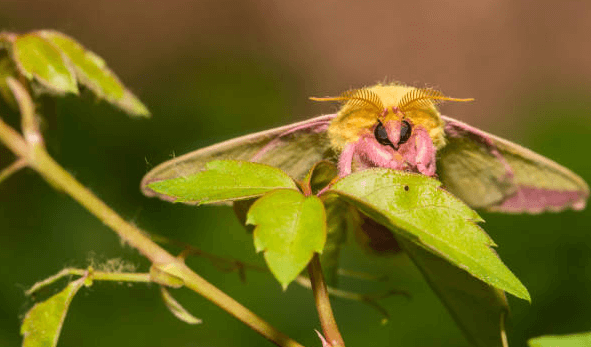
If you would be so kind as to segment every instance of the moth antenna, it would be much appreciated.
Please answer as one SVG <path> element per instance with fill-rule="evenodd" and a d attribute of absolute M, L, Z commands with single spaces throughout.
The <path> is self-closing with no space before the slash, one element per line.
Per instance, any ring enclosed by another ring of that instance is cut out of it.
<path fill-rule="evenodd" d="M 398 107 L 403 113 L 410 110 L 415 109 L 429 107 L 427 106 L 438 104 L 444 101 L 455 101 L 462 102 L 473 101 L 473 98 L 469 98 L 463 99 L 447 97 L 441 92 L 437 90 L 428 88 L 417 88 L 419 89 L 414 89 L 405 94 L 400 101 Z"/>
<path fill-rule="evenodd" d="M 374 108 L 377 113 L 381 113 L 384 109 L 383 103 L 377 94 L 367 89 L 363 88 L 361 89 L 356 89 L 350 90 L 345 92 L 339 96 L 335 97 L 325 97 L 321 98 L 315 97 L 310 97 L 310 100 L 319 101 L 332 101 L 349 102 L 351 106 L 368 107 Z"/>

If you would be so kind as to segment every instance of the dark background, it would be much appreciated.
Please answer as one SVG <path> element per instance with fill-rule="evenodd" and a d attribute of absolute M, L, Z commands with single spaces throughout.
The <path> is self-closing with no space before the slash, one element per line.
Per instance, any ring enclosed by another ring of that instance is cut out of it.
<path fill-rule="evenodd" d="M 591 3 L 582 1 L 459 1 L 451 3 L 423 1 L 396 2 L 219 0 L 195 1 L 81 1 L 3 0 L 0 9 L 0 29 L 21 32 L 48 27 L 69 34 L 103 57 L 109 65 L 152 111 L 152 120 L 131 119 L 104 103 L 70 97 L 57 101 L 58 116 L 44 122 L 48 151 L 70 172 L 128 220 L 146 230 L 189 243 L 219 255 L 262 264 L 249 237 L 235 221 L 229 208 L 180 206 L 142 197 L 137 186 L 150 167 L 179 154 L 219 141 L 333 111 L 335 106 L 310 102 L 307 96 L 335 95 L 347 89 L 387 81 L 399 81 L 419 87 L 433 86 L 454 97 L 475 97 L 476 102 L 443 105 L 441 112 L 528 147 L 574 170 L 590 183 L 591 115 Z M 26 170 L 0 184 L 0 346 L 20 345 L 19 320 L 32 303 L 22 294 L 25 288 L 67 266 L 83 266 L 120 256 L 145 272 L 149 264 L 77 203 L 53 189 L 32 171 Z M 582 332 L 591 328 L 591 210 L 537 216 L 484 214 L 484 228 L 498 244 L 498 253 L 532 293 L 532 305 L 510 297 L 513 310 L 509 336 L 512 346 L 524 346 L 527 338 L 540 335 Z M 173 294 L 205 323 L 193 327 L 174 319 L 161 302 L 156 286 L 97 283 L 77 294 L 67 318 L 59 346 L 268 346 L 272 345 L 215 306 L 185 289 Z M 355 302 L 333 300 L 337 320 L 348 346 L 468 346 L 466 340 L 406 257 L 371 259 L 352 243 L 342 259 L 344 268 L 390 275 L 388 284 L 344 279 L 344 287 L 363 292 L 400 288 L 412 292 L 411 301 L 396 296 L 382 301 L 392 317 L 388 325 L 379 325 L 381 317 L 374 310 Z M 292 283 L 285 293 L 269 274 L 248 272 L 246 285 L 234 274 L 221 272 L 204 259 L 194 258 L 188 262 L 200 274 L 305 346 L 320 346 L 313 329 L 319 328 L 310 292 Z M 4 148 L 0 149 L 1 168 L 14 158 Z M 3 119 L 17 125 L 15 116 L 1 115 Z"/>

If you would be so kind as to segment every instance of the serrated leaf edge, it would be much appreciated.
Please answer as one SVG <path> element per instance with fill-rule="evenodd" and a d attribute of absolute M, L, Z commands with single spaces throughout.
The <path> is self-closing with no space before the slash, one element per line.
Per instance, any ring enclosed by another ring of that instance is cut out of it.
<path fill-rule="evenodd" d="M 404 237 L 405 237 L 410 241 L 444 259 L 456 266 L 469 273 L 476 278 L 483 281 L 483 279 L 476 276 L 470 272 L 468 268 L 463 264 L 459 264 L 455 262 L 447 255 L 442 253 L 430 245 L 424 242 L 420 236 L 409 232 L 403 229 L 403 226 L 399 226 L 396 222 L 392 224 L 406 232 L 399 234 Z M 510 293 L 531 303 L 531 297 L 528 290 L 506 265 L 505 265 L 499 257 L 499 260 L 505 267 L 510 275 L 515 279 L 518 284 L 517 289 L 512 285 L 507 287 L 506 289 L 511 289 Z M 329 193 L 335 193 L 346 198 L 346 200 L 351 200 L 361 202 L 370 210 L 376 211 L 384 216 L 388 221 L 393 222 L 390 218 L 383 214 L 365 201 L 359 198 L 333 188 L 326 192 Z M 454 248 L 468 258 L 479 264 L 475 259 L 468 254 L 463 252 L 458 248 Z M 481 227 L 471 220 L 469 219 L 465 219 L 470 223 L 481 230 L 484 233 Z M 484 244 L 498 257 L 492 245 Z M 443 242 L 438 238 L 431 234 L 430 234 L 433 238 Z M 401 230 L 392 231 L 393 232 L 400 232 Z M 417 227 L 409 223 L 413 227 Z M 485 233 L 489 239 L 491 238 Z M 506 281 L 502 281 L 508 284 Z"/>

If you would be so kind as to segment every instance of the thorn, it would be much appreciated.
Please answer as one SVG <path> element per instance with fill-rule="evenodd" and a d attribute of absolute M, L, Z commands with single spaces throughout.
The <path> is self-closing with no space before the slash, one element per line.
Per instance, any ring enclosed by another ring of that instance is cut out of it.
<path fill-rule="evenodd" d="M 315 331 L 320 339 L 322 343 L 322 347 L 332 347 L 326 340 L 322 334 L 317 330 L 315 330 Z"/>

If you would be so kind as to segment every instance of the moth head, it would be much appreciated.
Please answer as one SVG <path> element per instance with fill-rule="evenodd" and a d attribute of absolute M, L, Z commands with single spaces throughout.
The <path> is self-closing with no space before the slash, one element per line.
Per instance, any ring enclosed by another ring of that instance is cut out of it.
<path fill-rule="evenodd" d="M 384 146 L 389 146 L 396 150 L 411 138 L 413 125 L 409 120 L 403 119 L 401 121 L 393 120 L 386 121 L 385 126 L 379 118 L 373 129 L 373 135 L 378 143 Z"/>
<path fill-rule="evenodd" d="M 391 147 L 396 150 L 410 139 L 416 126 L 421 127 L 427 131 L 438 149 L 444 145 L 443 123 L 435 106 L 444 101 L 469 101 L 473 99 L 458 99 L 445 96 L 439 91 L 428 88 L 418 88 L 396 85 L 377 85 L 373 87 L 349 90 L 337 97 L 310 98 L 316 101 L 339 101 L 343 105 L 328 131 L 334 148 L 341 149 L 348 143 L 357 141 L 361 136 L 372 134 L 380 145 Z"/>

